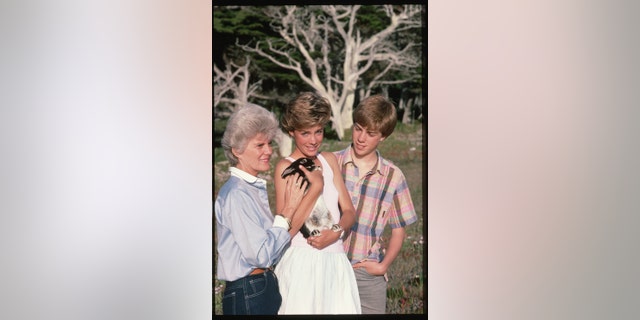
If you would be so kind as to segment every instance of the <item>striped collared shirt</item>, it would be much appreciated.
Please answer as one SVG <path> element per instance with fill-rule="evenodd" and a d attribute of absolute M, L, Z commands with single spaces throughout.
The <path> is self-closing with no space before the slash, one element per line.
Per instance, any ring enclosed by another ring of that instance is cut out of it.
<path fill-rule="evenodd" d="M 404 227 L 417 221 L 417 217 L 405 177 L 401 170 L 391 162 L 381 157 L 380 153 L 376 150 L 378 159 L 375 169 L 370 171 L 363 178 L 359 180 L 359 169 L 368 170 L 364 168 L 355 167 L 351 154 L 351 145 L 343 150 L 334 152 L 340 165 L 342 174 L 356 211 L 356 223 L 352 226 L 350 235 L 344 242 L 345 251 L 352 264 L 356 263 L 366 258 L 377 261 L 382 261 L 384 257 L 383 249 L 380 238 L 387 224 L 392 228 Z"/>

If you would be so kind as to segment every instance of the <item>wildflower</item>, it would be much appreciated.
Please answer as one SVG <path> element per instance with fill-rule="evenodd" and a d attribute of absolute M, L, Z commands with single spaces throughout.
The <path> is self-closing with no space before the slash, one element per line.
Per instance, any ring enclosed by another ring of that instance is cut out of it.
<path fill-rule="evenodd" d="M 216 286 L 215 289 L 215 294 L 217 294 L 221 293 L 222 289 L 223 289 L 223 285 L 218 285 L 220 286 Z"/>

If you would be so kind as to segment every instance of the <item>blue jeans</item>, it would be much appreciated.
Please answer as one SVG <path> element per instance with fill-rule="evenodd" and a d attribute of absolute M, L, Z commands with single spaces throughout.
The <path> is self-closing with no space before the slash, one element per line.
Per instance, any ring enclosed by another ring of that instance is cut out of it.
<path fill-rule="evenodd" d="M 223 294 L 222 304 L 224 316 L 233 314 L 238 315 L 261 314 L 277 314 L 281 304 L 282 298 L 279 291 L 277 279 L 273 271 L 269 270 L 261 274 L 247 276 L 234 281 L 227 282 Z"/>

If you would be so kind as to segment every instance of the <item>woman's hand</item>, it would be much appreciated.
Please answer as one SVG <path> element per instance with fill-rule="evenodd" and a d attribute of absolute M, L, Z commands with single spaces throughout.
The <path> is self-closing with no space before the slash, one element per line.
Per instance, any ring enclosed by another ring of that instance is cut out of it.
<path fill-rule="evenodd" d="M 330 229 L 325 229 L 320 232 L 320 235 L 316 236 L 311 236 L 307 239 L 307 243 L 314 248 L 320 250 L 334 243 L 339 239 L 341 232 L 335 232 Z"/>
<path fill-rule="evenodd" d="M 298 174 L 294 174 L 286 177 L 285 180 L 284 207 L 283 212 L 291 213 L 292 214 L 299 205 L 302 200 L 306 190 L 307 182 Z M 291 216 L 285 216 L 287 218 L 291 218 Z M 291 209 L 293 210 L 286 210 Z"/>
<path fill-rule="evenodd" d="M 319 190 L 322 190 L 324 185 L 324 181 L 322 173 L 322 168 L 318 166 L 315 170 L 310 171 L 305 168 L 307 167 L 301 166 L 298 167 L 305 173 L 305 175 L 309 181 L 309 182 L 312 187 L 319 188 Z"/>

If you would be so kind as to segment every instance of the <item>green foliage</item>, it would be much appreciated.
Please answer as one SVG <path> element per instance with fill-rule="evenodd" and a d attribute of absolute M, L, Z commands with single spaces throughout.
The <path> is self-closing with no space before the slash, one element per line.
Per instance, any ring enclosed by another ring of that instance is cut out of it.
<path fill-rule="evenodd" d="M 383 30 L 390 24 L 390 20 L 382 10 L 380 10 L 380 6 L 364 5 L 358 11 L 357 19 L 356 23 L 358 28 L 361 32 L 363 36 L 368 37 L 374 34 Z"/>
<path fill-rule="evenodd" d="M 379 32 L 388 26 L 389 20 L 382 9 L 378 6 L 363 6 L 358 12 L 358 28 L 365 34 Z M 390 97 L 400 97 L 407 94 L 413 96 L 417 95 L 423 90 L 422 81 L 422 76 L 415 79 L 398 84 L 385 85 Z M 416 29 L 393 34 L 389 39 L 397 48 L 404 48 L 409 45 L 423 44 L 424 30 Z M 384 78 L 387 80 L 408 79 L 417 75 L 423 75 L 422 63 L 416 68 L 406 69 L 393 66 Z M 390 63 L 380 62 L 375 64 L 361 76 L 360 83 L 363 84 L 369 83 L 383 71 Z M 420 60 L 422 60 L 422 55 L 425 48 L 423 45 L 419 45 L 410 47 L 409 52 Z"/>
<path fill-rule="evenodd" d="M 214 8 L 213 23 L 214 21 L 213 27 L 214 31 L 219 34 L 228 34 L 243 37 L 255 37 L 276 36 L 269 27 L 269 19 L 254 7 L 240 7 L 218 6 Z"/>
<path fill-rule="evenodd" d="M 260 94 L 272 97 L 274 99 L 256 99 L 252 102 L 265 106 L 269 104 L 273 107 L 272 111 L 279 109 L 298 92 L 302 91 L 306 86 L 297 73 L 279 67 L 267 59 L 257 55 L 249 54 L 236 46 L 236 42 L 243 45 L 254 45 L 258 43 L 264 49 L 268 40 L 272 41 L 277 45 L 281 45 L 285 42 L 271 26 L 271 21 L 263 11 L 267 7 L 257 6 L 214 6 L 213 37 L 214 41 L 213 52 L 213 61 L 219 68 L 224 68 L 225 59 L 244 65 L 246 57 L 251 57 L 250 71 L 252 82 L 262 80 Z M 300 58 L 299 54 L 294 52 L 294 57 Z"/>
<path fill-rule="evenodd" d="M 216 119 L 218 118 L 214 119 L 213 128 L 213 145 L 214 149 L 217 148 L 221 147 L 221 146 L 220 142 L 224 133 L 228 119 Z"/>

